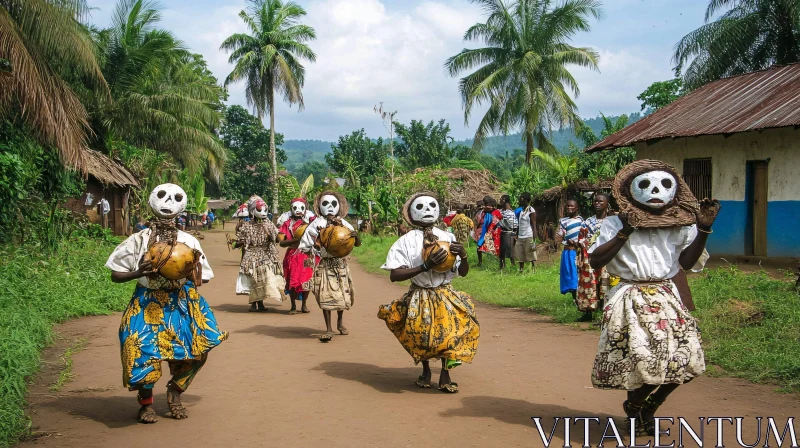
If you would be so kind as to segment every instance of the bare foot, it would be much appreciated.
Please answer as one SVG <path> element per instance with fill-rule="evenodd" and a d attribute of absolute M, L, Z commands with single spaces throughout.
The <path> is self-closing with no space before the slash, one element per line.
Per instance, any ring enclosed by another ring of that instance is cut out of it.
<path fill-rule="evenodd" d="M 323 335 L 319 337 L 320 342 L 329 342 L 333 339 L 333 335 L 334 336 L 332 332 L 328 331 Z"/>
<path fill-rule="evenodd" d="M 342 335 L 348 335 L 349 333 L 349 331 L 341 324 L 340 323 L 337 327 L 337 329 L 340 333 Z"/>
<path fill-rule="evenodd" d="M 180 420 L 188 418 L 188 412 L 186 408 L 182 405 L 181 398 L 181 393 L 174 388 L 168 385 L 167 392 L 167 401 L 170 412 L 167 415 L 172 418 Z"/>
<path fill-rule="evenodd" d="M 139 423 L 147 424 L 151 424 L 156 422 L 159 420 L 155 411 L 149 406 L 142 406 L 138 412 L 137 419 Z"/>

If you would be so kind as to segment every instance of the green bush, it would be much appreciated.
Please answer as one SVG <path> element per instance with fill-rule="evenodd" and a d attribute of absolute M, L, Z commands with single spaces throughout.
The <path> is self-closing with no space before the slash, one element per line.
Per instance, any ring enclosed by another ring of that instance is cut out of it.
<path fill-rule="evenodd" d="M 25 398 L 27 383 L 39 369 L 41 351 L 53 340 L 52 325 L 68 319 L 87 315 L 106 314 L 123 309 L 130 297 L 130 285 L 111 283 L 108 270 L 104 268 L 105 261 L 114 247 L 113 238 L 100 239 L 73 238 L 61 243 L 55 253 L 47 253 L 35 246 L 0 246 L 0 446 L 11 444 L 27 431 L 30 424 L 24 414 Z"/>

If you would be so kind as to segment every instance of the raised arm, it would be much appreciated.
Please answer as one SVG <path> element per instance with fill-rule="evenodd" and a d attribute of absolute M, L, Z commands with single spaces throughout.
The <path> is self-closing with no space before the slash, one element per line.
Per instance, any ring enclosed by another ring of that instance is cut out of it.
<path fill-rule="evenodd" d="M 694 240 L 687 248 L 683 250 L 679 258 L 680 265 L 684 269 L 691 269 L 697 262 L 702 255 L 704 249 L 709 235 L 712 231 L 711 228 L 719 212 L 721 205 L 718 200 L 712 200 L 705 198 L 700 203 L 700 209 L 697 215 L 697 235 Z"/>

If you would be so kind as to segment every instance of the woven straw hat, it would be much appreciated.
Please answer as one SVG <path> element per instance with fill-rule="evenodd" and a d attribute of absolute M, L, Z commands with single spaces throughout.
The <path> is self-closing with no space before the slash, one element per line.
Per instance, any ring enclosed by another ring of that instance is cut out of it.
<path fill-rule="evenodd" d="M 346 217 L 349 210 L 349 204 L 347 200 L 344 195 L 339 192 L 335 191 L 323 191 L 316 196 L 314 200 L 314 212 L 319 216 L 323 216 L 320 210 L 320 205 L 321 197 L 325 195 L 332 195 L 336 197 L 339 202 L 339 212 L 338 216 L 342 218 Z"/>
<path fill-rule="evenodd" d="M 661 228 L 692 225 L 696 223 L 696 215 L 699 211 L 699 203 L 680 174 L 670 165 L 662 161 L 645 159 L 635 161 L 622 168 L 616 175 L 613 186 L 613 193 L 621 212 L 627 212 L 629 224 L 635 228 Z M 677 182 L 674 200 L 660 210 L 644 209 L 631 199 L 630 184 L 636 176 L 646 172 L 657 170 L 664 171 L 673 175 Z"/>

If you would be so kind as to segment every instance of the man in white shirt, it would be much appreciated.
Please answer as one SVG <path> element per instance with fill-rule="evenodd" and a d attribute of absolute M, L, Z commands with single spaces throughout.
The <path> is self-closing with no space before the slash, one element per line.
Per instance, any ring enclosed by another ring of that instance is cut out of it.
<path fill-rule="evenodd" d="M 522 273 L 526 262 L 531 262 L 531 271 L 535 273 L 535 262 L 537 261 L 536 242 L 536 213 L 534 209 L 531 205 L 531 193 L 525 192 L 519 196 L 519 202 L 522 209 L 518 218 L 518 234 L 514 249 L 514 255 L 519 264 L 519 272 Z"/>

